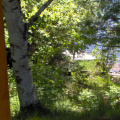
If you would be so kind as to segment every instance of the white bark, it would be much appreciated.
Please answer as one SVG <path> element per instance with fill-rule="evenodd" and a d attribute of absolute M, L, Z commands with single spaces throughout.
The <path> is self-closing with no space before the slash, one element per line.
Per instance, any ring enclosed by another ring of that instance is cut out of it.
<path fill-rule="evenodd" d="M 19 97 L 20 103 L 21 108 L 23 108 L 32 104 L 33 105 L 40 101 L 38 100 L 33 81 L 32 74 L 30 67 L 29 60 L 28 49 L 27 32 L 27 27 L 25 23 L 23 21 L 21 15 L 20 8 L 19 0 L 3 0 L 3 8 L 9 34 L 10 44 L 11 48 L 11 52 L 12 56 L 11 56 L 13 60 L 13 69 L 14 71 L 17 88 L 18 93 Z"/>
<path fill-rule="evenodd" d="M 28 52 L 28 42 L 27 38 L 28 34 L 28 28 L 37 20 L 39 16 L 44 10 L 53 0 L 48 0 L 38 11 L 30 20 L 27 24 L 23 22 L 21 14 L 20 0 L 2 0 L 3 5 L 3 9 L 6 20 L 8 30 L 9 34 L 10 43 L 11 51 L 11 55 L 13 62 L 13 68 L 16 82 L 18 94 L 20 102 L 20 105 L 21 109 L 28 108 L 41 107 L 38 109 L 42 111 L 40 112 L 48 112 L 48 109 L 46 109 L 43 107 L 38 99 L 37 95 L 35 91 L 35 87 L 33 81 L 32 73 L 30 67 L 29 57 Z"/>

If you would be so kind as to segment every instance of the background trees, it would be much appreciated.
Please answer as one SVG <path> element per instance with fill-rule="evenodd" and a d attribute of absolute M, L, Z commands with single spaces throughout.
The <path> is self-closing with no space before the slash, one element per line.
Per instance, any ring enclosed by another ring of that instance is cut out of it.
<path fill-rule="evenodd" d="M 99 26 L 99 37 L 100 35 L 102 40 L 104 40 L 102 41 L 106 43 L 106 45 L 111 46 L 113 45 L 113 47 L 116 43 L 116 45 L 119 44 L 119 33 L 118 35 L 119 27 L 119 17 L 120 13 L 119 2 L 116 0 L 115 1 L 105 0 L 103 4 L 102 2 L 100 5 L 101 16 L 100 14 L 101 18 L 100 17 L 101 24 Z"/>
<path fill-rule="evenodd" d="M 120 37 L 118 33 L 119 29 L 119 17 L 120 13 L 119 2 L 116 0 L 111 0 L 113 1 L 108 0 L 104 0 L 104 3 L 103 1 L 99 1 L 100 5 L 99 3 L 99 9 L 98 16 L 99 14 L 98 19 L 99 17 L 98 22 L 98 32 L 96 36 L 96 39 L 98 39 L 98 42 L 102 45 L 103 49 L 101 50 L 102 58 L 104 62 L 104 65 L 105 63 L 107 67 L 109 63 L 109 65 L 110 69 L 113 64 L 116 56 L 116 54 L 117 56 L 119 51 Z M 109 72 L 109 69 L 108 70 Z"/>

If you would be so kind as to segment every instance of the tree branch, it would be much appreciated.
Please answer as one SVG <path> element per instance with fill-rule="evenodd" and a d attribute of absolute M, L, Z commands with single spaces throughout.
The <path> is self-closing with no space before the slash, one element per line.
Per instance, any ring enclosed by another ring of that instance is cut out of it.
<path fill-rule="evenodd" d="M 48 7 L 49 5 L 53 0 L 48 0 L 38 11 L 35 15 L 31 17 L 31 18 L 27 24 L 28 28 L 33 25 L 34 22 L 38 19 L 40 14 L 44 11 L 44 9 Z"/>

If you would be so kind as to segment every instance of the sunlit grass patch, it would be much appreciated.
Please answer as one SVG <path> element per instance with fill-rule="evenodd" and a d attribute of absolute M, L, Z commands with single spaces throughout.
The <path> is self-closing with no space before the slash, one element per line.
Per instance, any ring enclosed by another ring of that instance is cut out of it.
<path fill-rule="evenodd" d="M 19 111 L 20 110 L 20 106 L 18 96 L 13 96 L 15 97 L 11 97 L 10 100 L 10 104 L 11 116 L 12 116 L 16 115 Z"/>

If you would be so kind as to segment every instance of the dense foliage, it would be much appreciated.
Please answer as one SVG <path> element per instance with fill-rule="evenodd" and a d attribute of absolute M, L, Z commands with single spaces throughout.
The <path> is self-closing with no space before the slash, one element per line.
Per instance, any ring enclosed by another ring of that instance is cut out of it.
<path fill-rule="evenodd" d="M 101 119 L 105 117 L 107 119 L 113 118 L 114 119 L 119 119 L 119 114 L 120 110 L 119 105 L 120 90 L 119 83 L 119 78 L 111 78 L 108 73 L 112 66 L 115 59 L 115 51 L 114 46 L 119 45 L 120 40 L 120 33 L 119 35 L 120 27 L 119 18 L 120 10 L 120 5 L 118 1 L 104 0 L 105 1 L 89 0 L 86 1 L 82 0 L 54 0 L 49 7 L 47 7 L 34 24 L 30 28 L 28 33 L 29 35 L 29 50 L 31 67 L 36 88 L 37 93 L 42 103 L 57 114 L 54 116 L 43 116 L 43 118 L 38 116 L 38 118 L 34 115 L 33 119 L 59 119 L 66 119 L 70 120 L 75 119 L 83 119 L 88 120 L 97 119 Z M 27 23 L 31 16 L 35 14 L 38 10 L 44 3 L 46 0 L 41 1 L 35 0 L 21 0 L 21 10 L 23 17 L 24 21 Z M 74 61 L 69 57 L 63 54 L 62 55 L 63 51 L 68 50 L 74 55 L 78 51 L 82 53 L 89 45 L 96 44 L 96 48 L 94 49 L 92 54 L 97 58 L 93 61 Z M 10 89 L 11 113 L 13 117 L 18 114 L 19 108 L 19 103 L 16 90 L 16 87 L 12 70 L 8 68 L 8 72 Z M 6 27 L 6 47 L 9 47 L 9 38 L 8 33 Z M 103 45 L 103 49 L 101 50 L 98 49 L 98 43 Z M 23 117 L 27 117 L 25 114 Z M 32 119 L 28 117 L 28 119 Z"/>
<path fill-rule="evenodd" d="M 88 2 L 86 6 L 84 6 L 83 2 L 79 7 L 73 0 L 69 0 L 65 1 L 64 0 L 60 1 L 53 1 L 53 2 L 40 16 L 33 26 L 32 25 L 29 31 L 29 42 L 36 48 L 34 52 L 34 58 L 36 55 L 37 60 L 42 63 L 48 63 L 56 53 L 61 53 L 65 50 L 68 49 L 73 52 L 73 51 L 84 50 L 86 47 L 86 45 L 91 44 L 96 42 L 94 38 L 94 36 L 97 31 L 96 32 L 96 27 L 94 24 L 97 18 L 95 16 L 96 12 L 95 9 L 97 9 L 97 4 L 93 3 L 90 7 L 90 8 L 87 7 L 89 3 Z M 22 1 L 21 3 L 23 7 L 22 6 L 22 10 L 23 16 L 26 22 L 28 21 L 31 16 L 35 14 L 35 12 L 40 8 L 38 7 L 42 5 L 42 2 L 37 3 L 34 1 L 35 2 Z M 92 9 L 92 12 L 89 10 Z M 29 3 L 29 8 L 28 6 Z"/>

